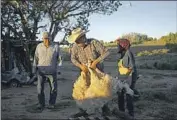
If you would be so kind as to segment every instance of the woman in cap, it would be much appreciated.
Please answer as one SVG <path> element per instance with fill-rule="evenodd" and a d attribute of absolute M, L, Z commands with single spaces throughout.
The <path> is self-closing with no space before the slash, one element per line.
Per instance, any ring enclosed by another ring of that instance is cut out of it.
<path fill-rule="evenodd" d="M 130 87 L 133 91 L 135 87 L 135 83 L 137 79 L 137 72 L 135 63 L 135 59 L 133 54 L 130 49 L 130 41 L 127 39 L 117 39 L 117 41 L 118 47 L 117 45 L 118 53 L 118 79 L 122 80 L 126 80 L 126 81 L 130 86 Z M 126 99 L 127 107 L 129 115 L 133 117 L 134 115 L 133 97 L 132 95 L 126 94 Z M 125 102 L 124 98 L 125 92 L 123 89 L 121 92 L 118 92 L 118 104 L 119 110 L 125 112 Z"/>

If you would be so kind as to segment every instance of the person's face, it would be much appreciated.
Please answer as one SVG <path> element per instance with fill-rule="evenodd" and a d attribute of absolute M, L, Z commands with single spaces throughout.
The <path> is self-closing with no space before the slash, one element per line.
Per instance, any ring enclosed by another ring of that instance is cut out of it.
<path fill-rule="evenodd" d="M 84 35 L 82 36 L 76 40 L 76 44 L 81 47 L 84 47 L 85 46 L 85 42 L 86 36 Z"/>
<path fill-rule="evenodd" d="M 43 41 L 49 40 L 49 38 L 43 38 Z"/>
<path fill-rule="evenodd" d="M 120 53 L 121 53 L 121 47 L 118 43 L 117 48 L 117 52 Z"/>

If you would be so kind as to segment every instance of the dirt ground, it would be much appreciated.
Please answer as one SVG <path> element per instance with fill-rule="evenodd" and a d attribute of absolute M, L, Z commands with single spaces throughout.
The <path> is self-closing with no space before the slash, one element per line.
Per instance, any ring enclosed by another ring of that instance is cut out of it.
<path fill-rule="evenodd" d="M 79 70 L 75 67 L 73 65 L 70 61 L 64 61 L 61 70 L 61 74 L 58 78 L 58 93 L 56 106 L 56 110 L 50 110 L 46 108 L 42 113 L 32 113 L 29 108 L 37 103 L 37 91 L 36 86 L 24 86 L 21 88 L 6 88 L 1 90 L 1 114 L 2 120 L 5 119 L 63 119 L 67 118 L 71 115 L 78 112 L 78 108 L 75 102 L 72 98 L 72 90 L 73 84 L 77 78 L 79 74 Z M 162 70 L 142 69 L 138 69 L 140 76 L 137 82 L 136 87 L 140 92 L 141 96 L 140 99 L 135 101 L 135 118 L 140 119 L 155 119 L 159 118 L 168 119 L 177 118 L 177 71 L 167 70 Z M 105 66 L 105 72 L 110 74 L 112 76 L 116 76 L 117 72 L 116 63 L 116 59 L 110 62 L 106 61 L 104 62 Z M 46 104 L 48 104 L 49 92 L 49 84 L 45 82 Z M 114 106 L 117 107 L 116 101 Z"/>

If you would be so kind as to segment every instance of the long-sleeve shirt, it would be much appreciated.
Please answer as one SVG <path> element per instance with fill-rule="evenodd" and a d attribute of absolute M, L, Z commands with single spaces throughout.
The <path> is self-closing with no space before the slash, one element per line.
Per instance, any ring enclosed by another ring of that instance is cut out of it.
<path fill-rule="evenodd" d="M 58 45 L 56 44 L 51 43 L 48 48 L 42 43 L 41 43 L 37 45 L 34 57 L 33 68 L 33 73 L 36 72 L 36 68 L 37 69 L 44 74 L 53 74 L 57 72 L 57 66 L 60 59 L 59 60 L 60 54 L 60 49 Z"/>
<path fill-rule="evenodd" d="M 128 49 L 128 50 L 124 52 L 126 53 L 122 53 L 120 54 L 119 52 L 118 56 L 118 60 L 121 59 L 123 60 L 123 65 L 124 67 L 132 69 L 132 75 L 130 76 L 121 75 L 118 71 L 118 74 L 120 79 L 127 79 L 128 76 L 129 82 L 131 80 L 136 81 L 137 77 L 137 71 L 136 67 L 135 60 L 133 53 Z"/>
<path fill-rule="evenodd" d="M 125 55 L 123 57 L 123 64 L 124 66 L 132 69 L 132 72 L 136 72 L 136 70 L 135 59 L 133 53 L 128 49 L 125 53 Z"/>
<path fill-rule="evenodd" d="M 106 53 L 110 54 L 109 53 L 109 52 L 107 48 L 105 47 L 104 46 L 104 45 L 97 40 L 91 39 L 87 39 L 87 44 L 84 48 L 79 46 L 76 44 L 73 45 L 71 52 L 71 60 L 74 65 L 79 66 L 79 64 L 87 64 L 88 62 L 88 60 L 94 61 L 95 60 L 98 58 L 100 58 L 101 61 L 105 58 L 104 55 Z"/>

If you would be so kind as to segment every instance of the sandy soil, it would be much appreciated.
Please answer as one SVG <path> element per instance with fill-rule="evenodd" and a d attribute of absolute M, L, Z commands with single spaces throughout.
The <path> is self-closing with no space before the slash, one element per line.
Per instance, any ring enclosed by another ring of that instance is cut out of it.
<path fill-rule="evenodd" d="M 41 113 L 33 113 L 30 111 L 30 107 L 37 103 L 37 93 L 36 86 L 24 86 L 21 88 L 7 88 L 1 90 L 1 97 L 2 101 L 1 105 L 2 113 L 1 112 L 2 119 L 42 119 L 56 119 L 67 118 L 71 115 L 78 112 L 78 109 L 75 102 L 72 98 L 72 90 L 73 84 L 77 78 L 79 74 L 79 70 L 75 67 L 73 65 L 70 61 L 65 61 L 61 69 L 61 74 L 58 78 L 58 94 L 56 106 L 56 110 L 43 109 L 45 110 Z M 176 114 L 177 108 L 177 71 L 163 70 L 138 69 L 138 71 L 141 76 L 137 82 L 136 88 L 140 91 L 141 96 L 139 100 L 135 101 L 135 118 L 141 119 L 162 118 L 166 119 L 167 118 L 177 118 L 177 112 Z M 109 62 L 105 61 L 105 71 L 115 77 L 117 73 L 116 62 Z M 49 87 L 48 83 L 45 83 L 46 103 L 48 103 L 49 93 Z M 116 102 L 115 103 L 115 107 L 117 107 Z"/>

